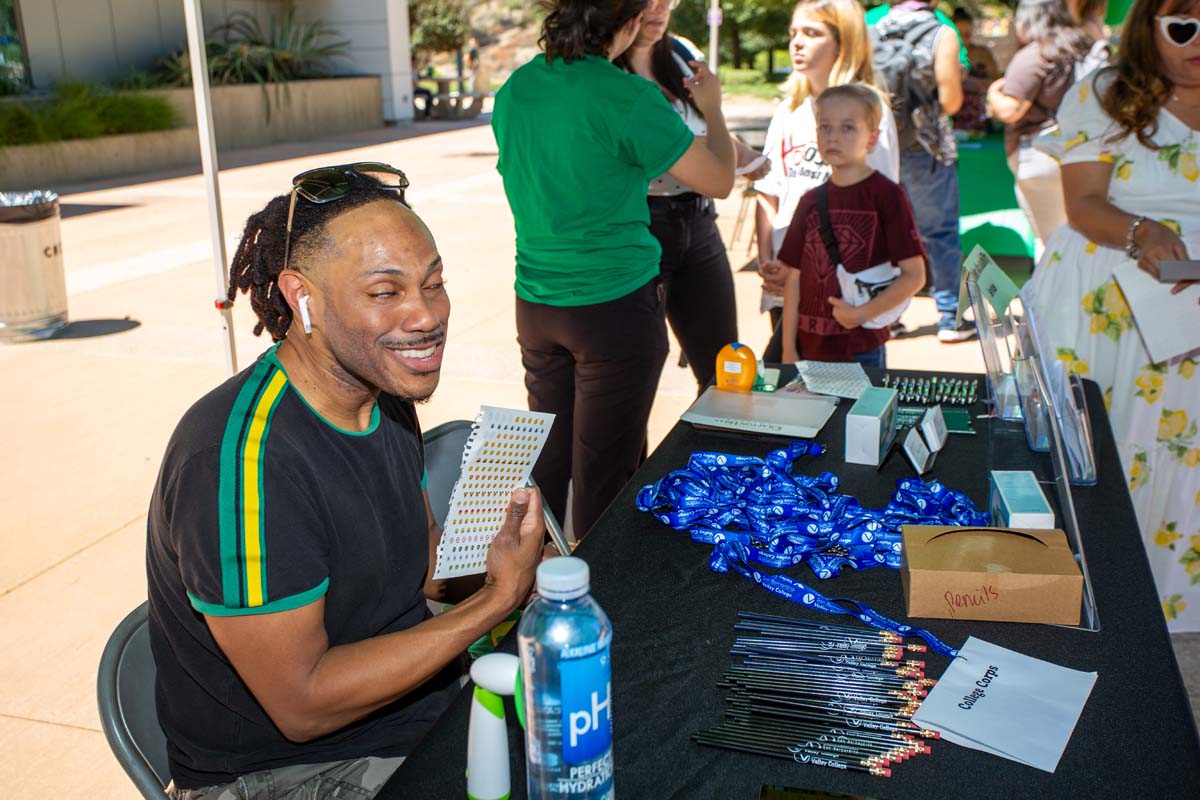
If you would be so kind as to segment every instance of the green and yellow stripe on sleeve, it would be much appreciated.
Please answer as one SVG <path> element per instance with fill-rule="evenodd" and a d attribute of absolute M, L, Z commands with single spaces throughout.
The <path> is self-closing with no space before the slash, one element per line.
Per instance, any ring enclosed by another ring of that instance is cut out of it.
<path fill-rule="evenodd" d="M 266 445 L 275 411 L 288 388 L 288 378 L 273 357 L 260 360 L 238 394 L 230 413 L 221 443 L 218 500 L 219 547 L 222 583 L 222 599 L 220 604 L 209 603 L 190 595 L 192 606 L 203 613 L 215 615 L 236 615 L 277 612 L 303 606 L 322 596 L 328 587 L 328 578 L 307 591 L 269 601 L 267 578 L 267 551 L 265 534 L 266 504 L 264 489 L 264 466 Z"/>

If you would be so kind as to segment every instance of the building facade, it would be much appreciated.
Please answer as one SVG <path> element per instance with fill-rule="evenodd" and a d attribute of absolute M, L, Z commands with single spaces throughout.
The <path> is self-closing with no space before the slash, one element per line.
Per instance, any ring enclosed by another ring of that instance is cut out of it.
<path fill-rule="evenodd" d="M 186 46 L 184 0 L 15 0 L 15 12 L 32 88 L 43 91 L 62 81 L 105 82 L 119 81 L 135 71 L 152 69 L 159 59 Z M 336 75 L 380 75 L 384 120 L 412 120 L 412 83 L 407 0 L 203 0 L 203 18 L 206 32 L 211 32 L 237 11 L 246 11 L 265 23 L 273 16 L 282 16 L 294 7 L 300 21 L 323 20 L 349 43 L 347 55 L 333 64 Z"/>

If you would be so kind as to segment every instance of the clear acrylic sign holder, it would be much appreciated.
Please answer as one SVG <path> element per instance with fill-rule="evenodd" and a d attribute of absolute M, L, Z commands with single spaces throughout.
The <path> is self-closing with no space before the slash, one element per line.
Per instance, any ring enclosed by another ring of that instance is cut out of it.
<path fill-rule="evenodd" d="M 1003 315 L 998 314 L 987 300 L 977 281 L 974 273 L 968 272 L 966 276 L 966 285 L 982 350 L 994 415 L 1002 419 L 1018 421 L 1023 419 L 1016 377 L 1015 360 L 1020 357 L 1018 325 L 1011 302 Z"/>
<path fill-rule="evenodd" d="M 1080 624 L 1074 627 L 1095 632 L 1100 631 L 1100 623 L 1086 558 L 1076 516 L 1071 487 L 1070 468 L 1062 430 L 1057 421 L 1062 418 L 1057 408 L 1055 399 L 1049 390 L 1043 371 L 1036 363 L 1038 356 L 1032 356 L 1035 363 L 1032 375 L 1045 405 L 1049 419 L 1056 421 L 1049 425 L 1050 441 L 1049 452 L 1053 466 L 1055 486 L 1063 528 L 1083 578 L 1082 606 Z M 1084 404 L 1084 415 L 1086 423 L 1086 408 Z"/>
<path fill-rule="evenodd" d="M 1033 309 L 1037 307 L 1035 289 L 1028 283 L 1021 292 L 1025 313 L 1022 329 L 1023 352 L 1034 361 L 1041 379 L 1034 387 L 1038 393 L 1037 406 L 1043 419 L 1040 425 L 1057 430 L 1065 454 L 1066 472 L 1070 483 L 1078 485 L 1094 485 L 1097 481 L 1097 468 L 1090 419 L 1084 397 L 1082 379 L 1053 353 L 1048 351 L 1047 343 L 1042 335 Z"/>

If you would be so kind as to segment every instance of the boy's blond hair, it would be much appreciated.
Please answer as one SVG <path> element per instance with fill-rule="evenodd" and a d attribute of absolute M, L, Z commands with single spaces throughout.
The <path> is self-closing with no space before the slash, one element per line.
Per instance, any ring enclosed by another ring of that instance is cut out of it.
<path fill-rule="evenodd" d="M 878 130 L 882 119 L 883 109 L 883 103 L 876 89 L 871 86 L 859 83 L 852 83 L 833 86 L 826 89 L 814 100 L 814 112 L 819 116 L 821 104 L 830 100 L 848 100 L 859 104 L 864 109 L 868 130 L 873 131 Z"/>

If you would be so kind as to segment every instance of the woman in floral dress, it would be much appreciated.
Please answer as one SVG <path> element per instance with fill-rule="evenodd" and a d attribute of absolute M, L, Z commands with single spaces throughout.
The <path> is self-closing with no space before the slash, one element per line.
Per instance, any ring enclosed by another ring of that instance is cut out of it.
<path fill-rule="evenodd" d="M 1042 144 L 1060 158 L 1068 222 L 1051 236 L 1033 282 L 1039 304 L 1034 310 L 1059 358 L 1074 372 L 1097 381 L 1103 391 L 1119 453 L 1166 616 L 1173 631 L 1200 630 L 1200 375 L 1200 349 L 1157 363 L 1149 358 L 1112 271 L 1128 259 L 1136 259 L 1139 267 L 1156 277 L 1161 260 L 1200 258 L 1200 0 L 1137 0 L 1124 27 L 1117 64 L 1077 83 L 1060 104 L 1058 137 Z M 1162 293 L 1183 291 L 1187 286 L 1162 284 Z"/>

